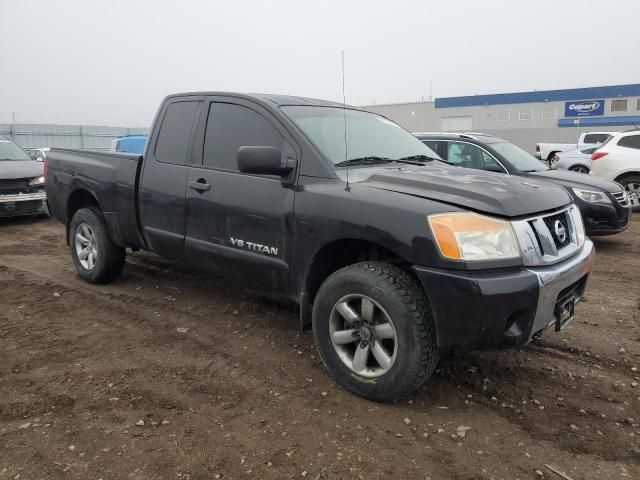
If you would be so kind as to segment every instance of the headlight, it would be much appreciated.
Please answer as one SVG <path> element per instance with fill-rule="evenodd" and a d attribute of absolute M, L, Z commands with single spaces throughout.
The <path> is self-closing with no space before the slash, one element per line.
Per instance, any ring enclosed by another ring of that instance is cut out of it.
<path fill-rule="evenodd" d="M 572 188 L 575 195 L 582 200 L 589 203 L 611 203 L 609 197 L 603 192 Z"/>
<path fill-rule="evenodd" d="M 429 215 L 427 219 L 441 254 L 446 258 L 470 261 L 493 260 L 519 258 L 521 254 L 512 225 L 508 222 L 477 214 L 461 212 Z"/>
<path fill-rule="evenodd" d="M 44 185 L 45 181 L 45 177 L 44 176 L 40 176 L 38 177 L 33 179 L 29 184 L 31 186 L 35 186 Z"/>

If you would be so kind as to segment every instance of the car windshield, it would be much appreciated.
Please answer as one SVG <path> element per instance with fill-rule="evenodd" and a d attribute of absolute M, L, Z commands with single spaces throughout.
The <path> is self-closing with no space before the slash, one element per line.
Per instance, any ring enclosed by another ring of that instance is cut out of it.
<path fill-rule="evenodd" d="M 327 158 L 339 167 L 353 165 L 375 165 L 396 160 L 409 160 L 418 163 L 434 159 L 440 160 L 439 156 L 410 133 L 395 123 L 381 116 L 372 113 L 336 107 L 306 106 L 284 106 L 282 109 Z"/>
<path fill-rule="evenodd" d="M 489 145 L 500 154 L 517 169 L 523 172 L 542 171 L 550 169 L 536 158 L 524 150 L 517 146 L 508 142 L 499 142 Z"/>
<path fill-rule="evenodd" d="M 14 143 L 8 140 L 0 138 L 0 161 L 13 161 L 28 160 L 32 160 L 31 158 L 24 150 Z"/>

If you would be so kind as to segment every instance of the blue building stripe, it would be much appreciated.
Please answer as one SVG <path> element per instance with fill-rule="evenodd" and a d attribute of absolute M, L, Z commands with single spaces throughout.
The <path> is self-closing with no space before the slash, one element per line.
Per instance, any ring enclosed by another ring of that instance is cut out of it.
<path fill-rule="evenodd" d="M 634 125 L 640 127 L 640 116 L 611 116 L 607 117 L 590 117 L 568 118 L 563 118 L 558 120 L 558 127 L 571 127 L 602 126 L 617 126 Z"/>
<path fill-rule="evenodd" d="M 510 93 L 454 97 L 436 98 L 435 103 L 435 108 L 444 108 L 491 105 L 500 105 L 524 103 L 533 103 L 567 101 L 576 100 L 584 100 L 621 97 L 640 96 L 640 84 L 630 84 L 628 85 L 622 85 L 569 89 Z"/>

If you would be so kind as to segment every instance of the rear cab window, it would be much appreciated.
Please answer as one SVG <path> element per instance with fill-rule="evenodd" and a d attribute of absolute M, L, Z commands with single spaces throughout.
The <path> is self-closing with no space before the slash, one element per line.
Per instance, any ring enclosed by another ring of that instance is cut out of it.
<path fill-rule="evenodd" d="M 199 102 L 195 101 L 178 101 L 170 104 L 167 109 L 160 128 L 155 148 L 155 159 L 160 162 L 185 166 L 189 144 Z"/>
<path fill-rule="evenodd" d="M 583 143 L 590 144 L 597 144 L 602 143 L 609 139 L 612 136 L 609 134 L 586 134 L 583 139 Z"/>

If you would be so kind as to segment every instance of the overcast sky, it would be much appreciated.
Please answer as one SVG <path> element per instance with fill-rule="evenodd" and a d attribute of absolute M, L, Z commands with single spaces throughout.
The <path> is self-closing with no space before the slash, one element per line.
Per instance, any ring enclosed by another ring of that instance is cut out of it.
<path fill-rule="evenodd" d="M 291 94 L 341 101 L 340 50 L 346 50 L 346 102 L 357 105 L 416 101 L 429 96 L 429 80 L 435 97 L 620 84 L 640 82 L 638 22 L 640 2 L 636 0 L 599 2 L 583 0 L 439 1 L 435 0 L 339 1 L 274 0 L 270 1 L 112 0 L 0 0 L 0 122 L 7 121 L 15 111 L 16 121 L 148 126 L 161 99 L 167 94 L 184 91 L 215 90 Z"/>

